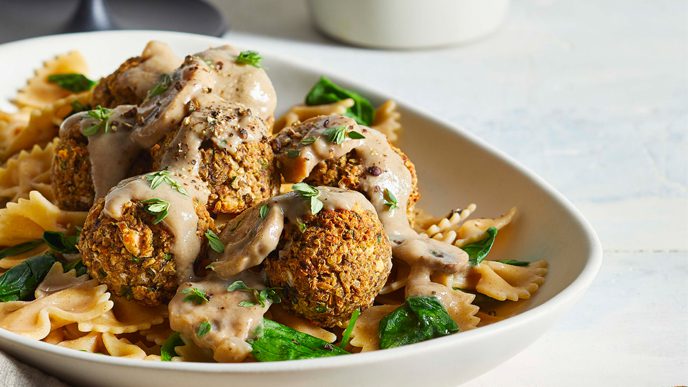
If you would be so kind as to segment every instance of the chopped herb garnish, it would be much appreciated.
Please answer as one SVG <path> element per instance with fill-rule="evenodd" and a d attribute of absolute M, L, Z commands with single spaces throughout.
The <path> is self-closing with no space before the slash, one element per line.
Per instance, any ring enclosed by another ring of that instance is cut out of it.
<path fill-rule="evenodd" d="M 50 231 L 46 231 L 43 235 L 43 239 L 48 246 L 53 250 L 60 253 L 65 254 L 73 254 L 78 253 L 77 245 L 79 237 L 79 232 L 74 235 L 66 235 L 62 232 Z"/>
<path fill-rule="evenodd" d="M 218 236 L 213 230 L 209 229 L 205 232 L 206 239 L 208 240 L 210 248 L 214 251 L 218 253 L 220 253 L 224 252 L 225 247 L 223 243 Z"/>
<path fill-rule="evenodd" d="M 313 144 L 316 140 L 316 138 L 312 136 L 310 136 L 303 138 L 300 142 L 300 144 L 305 145 L 309 145 Z"/>
<path fill-rule="evenodd" d="M 336 144 L 342 144 L 346 137 L 345 135 L 346 127 L 344 126 L 335 126 L 327 129 L 323 131 L 323 134 L 329 142 Z"/>
<path fill-rule="evenodd" d="M 297 225 L 301 233 L 305 232 L 307 228 L 307 227 L 306 223 L 303 222 L 299 219 L 297 219 Z"/>
<path fill-rule="evenodd" d="M 199 325 L 196 332 L 197 337 L 202 337 L 204 336 L 211 331 L 212 327 L 209 321 L 206 320 L 199 324 Z"/>
<path fill-rule="evenodd" d="M 74 92 L 80 92 L 84 91 L 89 90 L 96 85 L 96 82 L 79 73 L 67 73 L 65 74 L 54 74 L 47 77 L 48 82 L 55 84 L 63 89 Z"/>
<path fill-rule="evenodd" d="M 91 136 L 97 134 L 102 128 L 105 134 L 109 132 L 110 124 L 109 120 L 112 113 L 112 109 L 105 108 L 99 105 L 95 109 L 87 111 L 87 115 L 98 122 L 82 130 L 82 133 L 86 136 Z"/>
<path fill-rule="evenodd" d="M 30 251 L 43 244 L 43 240 L 36 240 L 30 241 L 13 246 L 0 249 L 0 259 L 17 255 Z"/>
<path fill-rule="evenodd" d="M 150 173 L 145 176 L 147 181 L 150 181 L 151 189 L 156 190 L 163 182 L 169 185 L 178 192 L 184 195 L 188 195 L 188 194 L 184 187 L 174 179 L 171 176 L 171 172 L 167 170 L 163 170 Z"/>
<path fill-rule="evenodd" d="M 227 287 L 227 291 L 240 291 L 250 293 L 253 295 L 254 301 L 248 300 L 241 301 L 239 305 L 243 307 L 251 307 L 257 305 L 264 307 L 266 306 L 266 302 L 269 301 L 273 304 L 279 303 L 281 302 L 281 298 L 278 293 L 281 288 L 266 288 L 258 290 L 258 289 L 249 287 L 241 280 L 235 281 Z"/>
<path fill-rule="evenodd" d="M 323 76 L 310 90 L 305 99 L 306 105 L 320 105 L 334 103 L 346 99 L 353 99 L 354 105 L 346 110 L 345 115 L 354 119 L 360 124 L 367 125 L 371 125 L 374 119 L 375 113 L 375 109 L 369 100 L 355 92 L 344 88 L 336 84 L 327 78 Z"/>
<path fill-rule="evenodd" d="M 404 304 L 382 319 L 379 325 L 380 349 L 386 349 L 411 344 L 451 334 L 459 331 L 459 327 L 436 297 L 432 296 L 417 296 L 408 298 Z"/>
<path fill-rule="evenodd" d="M 340 345 L 341 349 L 345 349 L 349 342 L 353 329 L 358 318 L 360 314 L 360 309 L 356 309 L 352 314 L 345 330 L 343 333 L 342 338 Z"/>
<path fill-rule="evenodd" d="M 257 51 L 246 50 L 248 51 L 243 51 L 235 58 L 235 63 L 240 64 L 250 65 L 257 68 L 260 68 L 262 59 L 261 55 Z"/>
<path fill-rule="evenodd" d="M 259 209 L 259 215 L 261 219 L 265 219 L 269 213 L 270 207 L 268 204 L 263 204 Z"/>
<path fill-rule="evenodd" d="M 365 139 L 365 135 L 364 137 L 361 133 L 354 131 L 349 131 L 347 134 L 348 137 L 352 139 Z"/>
<path fill-rule="evenodd" d="M 393 193 L 388 189 L 385 189 L 383 199 L 384 197 L 384 205 L 388 207 L 390 210 L 398 208 L 398 203 L 397 199 Z"/>
<path fill-rule="evenodd" d="M 33 300 L 36 287 L 40 284 L 57 259 L 52 254 L 45 254 L 30 258 L 9 269 L 0 276 L 0 302 L 13 301 L 19 300 L 26 301 Z"/>
<path fill-rule="evenodd" d="M 298 331 L 268 319 L 264 319 L 262 324 L 255 330 L 255 338 L 248 340 L 252 347 L 252 354 L 255 359 L 262 362 L 269 361 L 278 361 L 304 359 L 334 356 L 348 354 L 348 352 L 323 340 L 307 334 Z"/>
<path fill-rule="evenodd" d="M 141 201 L 146 205 L 145 210 L 149 213 L 156 216 L 153 224 L 157 224 L 163 221 L 167 217 L 169 209 L 170 203 L 164 200 L 157 198 L 152 198 Z"/>
<path fill-rule="evenodd" d="M 296 192 L 303 198 L 310 200 L 310 209 L 312 214 L 315 215 L 323 208 L 323 202 L 317 198 L 320 194 L 318 189 L 307 184 L 302 182 L 292 185 L 292 190 Z"/>
<path fill-rule="evenodd" d="M 461 247 L 469 256 L 469 263 L 474 266 L 479 264 L 485 259 L 492 247 L 494 243 L 498 231 L 496 227 L 491 227 L 486 230 L 487 235 L 485 239 Z"/>
<path fill-rule="evenodd" d="M 182 290 L 182 294 L 187 295 L 183 299 L 184 302 L 192 302 L 197 305 L 205 303 L 209 301 L 209 299 L 205 291 L 196 287 L 186 288 L 186 289 Z"/>
<path fill-rule="evenodd" d="M 505 259 L 501 260 L 497 260 L 496 262 L 498 262 L 509 265 L 525 267 L 530 265 L 530 261 L 523 261 L 511 259 Z"/>
<path fill-rule="evenodd" d="M 172 82 L 172 77 L 168 74 L 161 74 L 158 81 L 148 92 L 148 98 L 154 97 L 163 93 L 171 86 Z"/>
<path fill-rule="evenodd" d="M 173 357 L 179 356 L 178 355 L 175 350 L 175 347 L 185 345 L 179 333 L 174 331 L 164 342 L 161 347 L 161 361 L 171 361 Z"/>
<path fill-rule="evenodd" d="M 291 158 L 295 158 L 299 157 L 300 153 L 300 150 L 296 149 L 291 149 L 287 151 L 287 157 Z"/>

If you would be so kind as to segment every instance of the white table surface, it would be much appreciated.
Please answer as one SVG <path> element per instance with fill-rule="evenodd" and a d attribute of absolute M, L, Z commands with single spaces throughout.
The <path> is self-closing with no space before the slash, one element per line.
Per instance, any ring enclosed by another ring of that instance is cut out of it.
<path fill-rule="evenodd" d="M 305 4 L 295 0 L 213 0 L 226 14 L 233 27 L 227 37 L 234 45 L 296 56 L 340 74 L 358 77 L 361 81 L 465 127 L 529 167 L 566 195 L 591 220 L 603 243 L 606 257 L 600 274 L 584 299 L 551 330 L 526 350 L 470 383 L 466 386 L 664 386 L 688 384 L 688 204 L 688 1 L 607 1 L 515 0 L 505 25 L 489 39 L 462 47 L 420 51 L 381 51 L 347 47 L 320 36 L 310 24 Z"/>

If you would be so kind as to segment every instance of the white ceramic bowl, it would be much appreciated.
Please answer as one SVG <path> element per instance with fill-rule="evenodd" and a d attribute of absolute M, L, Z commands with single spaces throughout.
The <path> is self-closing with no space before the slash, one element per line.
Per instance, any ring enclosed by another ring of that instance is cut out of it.
<path fill-rule="evenodd" d="M 496 30 L 505 18 L 510 0 L 349 0 L 345 1 L 331 0 L 308 0 L 311 16 L 316 26 L 327 35 L 344 42 L 356 45 L 381 48 L 404 49 L 435 47 L 470 42 L 485 36 Z"/>
<path fill-rule="evenodd" d="M 497 366 L 530 344 L 582 295 L 597 273 L 602 259 L 600 244 L 590 226 L 570 203 L 538 177 L 504 155 L 458 127 L 400 102 L 405 130 L 400 145 L 417 165 L 422 195 L 421 206 L 440 214 L 471 201 L 479 203 L 479 215 L 495 215 L 515 205 L 521 213 L 516 223 L 506 228 L 491 256 L 497 258 L 548 259 L 550 270 L 545 283 L 532 299 L 527 310 L 516 316 L 489 326 L 400 348 L 332 358 L 271 363 L 215 364 L 141 361 L 90 354 L 31 340 L 0 329 L 0 349 L 72 383 L 88 385 L 142 386 L 234 385 L 244 387 L 275 385 L 283 386 L 455 386 Z M 33 39 L 0 46 L 0 97 L 8 99 L 40 63 L 55 54 L 74 49 L 80 50 L 89 61 L 94 76 L 110 73 L 122 60 L 139 53 L 149 39 L 166 41 L 180 54 L 195 52 L 227 41 L 201 36 L 168 32 L 120 31 L 115 32 L 76 34 Z M 301 102 L 312 84 L 326 71 L 301 64 L 294 58 L 282 58 L 263 52 L 266 66 L 278 93 L 280 113 L 292 104 Z M 393 97 L 340 77 L 329 74 L 335 81 L 359 91 L 377 103 Z"/>

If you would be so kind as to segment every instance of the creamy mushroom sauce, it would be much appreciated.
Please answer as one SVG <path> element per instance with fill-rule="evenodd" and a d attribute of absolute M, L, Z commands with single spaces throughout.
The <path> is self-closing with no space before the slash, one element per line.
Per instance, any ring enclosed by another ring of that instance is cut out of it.
<path fill-rule="evenodd" d="M 204 98 L 220 98 L 247 106 L 267 123 L 271 121 L 276 104 L 276 96 L 273 86 L 264 70 L 248 65 L 239 65 L 234 62 L 239 52 L 229 45 L 210 49 L 194 55 L 187 56 L 183 64 L 171 75 L 172 81 L 167 90 L 155 98 L 148 98 L 140 107 L 137 119 L 140 126 L 134 135 L 137 143 L 150 148 L 166 134 L 168 127 L 176 127 L 188 111 L 204 105 Z"/>
<path fill-rule="evenodd" d="M 214 359 L 219 362 L 239 362 L 244 360 L 252 350 L 247 341 L 253 334 L 262 321 L 264 315 L 271 305 L 269 300 L 265 301 L 265 306 L 256 305 L 248 307 L 238 306 L 243 301 L 255 301 L 251 292 L 233 291 L 227 291 L 227 287 L 236 280 L 242 280 L 248 287 L 260 290 L 265 288 L 264 280 L 255 274 L 248 271 L 227 280 L 222 280 L 216 277 L 197 282 L 188 282 L 181 285 L 177 293 L 169 304 L 169 315 L 170 327 L 195 343 L 198 347 L 212 350 Z M 208 301 L 200 304 L 183 300 L 186 296 L 184 289 L 196 288 L 206 294 Z M 207 321 L 211 327 L 209 332 L 199 338 L 198 331 L 199 325 Z"/>
<path fill-rule="evenodd" d="M 145 47 L 140 57 L 142 62 L 136 66 L 130 67 L 118 76 L 118 82 L 127 85 L 140 98 L 144 98 L 152 87 L 158 82 L 160 75 L 172 72 L 181 65 L 182 59 L 177 56 L 167 44 L 157 41 L 150 41 Z"/>
<path fill-rule="evenodd" d="M 196 341 L 199 346 L 212 349 L 217 361 L 241 361 L 252 350 L 246 340 L 260 322 L 269 305 L 246 308 L 237 305 L 250 297 L 244 292 L 226 292 L 227 282 L 217 278 L 195 283 L 193 265 L 200 253 L 206 238 L 197 233 L 198 219 L 195 203 L 205 206 L 210 192 L 206 183 L 201 180 L 198 173 L 200 158 L 199 148 L 204 140 L 210 140 L 234 155 L 242 143 L 261 141 L 269 132 L 263 120 L 271 120 L 276 103 L 274 90 L 268 77 L 262 69 L 234 63 L 238 51 L 227 45 L 187 57 L 181 66 L 171 75 L 171 85 L 160 95 L 149 97 L 139 106 L 121 106 L 114 109 L 109 120 L 111 131 L 89 137 L 88 147 L 97 197 L 105 196 L 104 214 L 114 219 L 120 219 L 125 205 L 130 202 L 156 198 L 169 202 L 168 214 L 162 222 L 174 236 L 172 250 L 180 283 L 184 283 L 169 305 L 171 327 Z M 145 175 L 122 180 L 140 151 L 149 148 L 162 140 L 169 133 L 175 133 L 163 155 L 160 168 L 170 171 L 172 177 L 187 192 L 181 193 L 169 184 L 164 183 L 153 189 Z M 212 297 L 210 302 L 201 306 L 182 301 L 185 296 L 180 292 L 191 286 L 203 289 Z M 80 130 L 100 122 L 81 112 L 65 121 L 61 131 Z M 241 277 L 250 287 L 263 288 L 263 281 L 249 273 L 242 273 Z M 214 328 L 201 339 L 194 333 L 199 323 L 208 320 Z M 144 83 L 145 71 L 131 72 L 126 75 Z M 165 47 L 150 43 L 145 50 L 164 51 Z M 151 52 L 151 59 L 161 56 Z"/>
<path fill-rule="evenodd" d="M 223 253 L 210 252 L 210 258 L 213 262 L 209 266 L 219 277 L 228 278 L 241 272 L 251 267 L 259 265 L 269 254 L 277 248 L 283 230 L 285 219 L 294 224 L 298 224 L 306 215 L 310 214 L 310 201 L 295 192 L 291 192 L 271 198 L 263 203 L 270 207 L 265 219 L 261 219 L 259 213 L 261 206 L 257 206 L 245 211 L 239 216 L 227 224 L 220 236 L 226 248 Z M 374 208 L 371 204 L 361 193 L 332 187 L 318 187 L 319 193 L 318 199 L 323 202 L 323 211 L 341 209 L 375 212 Z M 284 250 L 289 248 L 285 245 Z"/>
<path fill-rule="evenodd" d="M 66 119 L 60 127 L 60 137 L 64 138 L 77 133 L 83 134 L 84 130 L 94 125 L 103 125 L 96 134 L 87 137 L 89 158 L 91 165 L 91 175 L 95 191 L 95 198 L 102 197 L 114 186 L 123 179 L 127 177 L 133 162 L 142 149 L 129 138 L 134 127 L 136 112 L 136 105 L 121 105 L 111 110 L 109 121 L 109 129 L 106 134 L 104 130 L 104 123 L 88 115 L 88 112 L 79 112 Z"/>
<path fill-rule="evenodd" d="M 293 129 L 299 132 L 307 132 L 303 138 L 312 137 L 316 140 L 310 144 L 299 143 L 290 149 L 283 149 L 277 157 L 281 170 L 286 182 L 293 183 L 299 182 L 306 178 L 317 164 L 329 159 L 337 159 L 354 150 L 365 172 L 374 168 L 383 172 L 378 174 L 366 174 L 360 178 L 361 188 L 374 207 L 393 246 L 393 256 L 409 264 L 413 273 L 421 273 L 421 270 L 413 270 L 414 266 L 421 266 L 433 271 L 451 274 L 467 271 L 469 267 L 467 254 L 458 247 L 420 235 L 410 226 L 407 215 L 407 203 L 412 190 L 411 175 L 400 155 L 395 152 L 384 135 L 376 130 L 358 125 L 353 119 L 343 116 L 333 115 L 312 118 L 301 123 L 300 127 Z M 347 135 L 341 144 L 329 142 L 325 133 L 328 128 L 344 127 L 347 134 L 352 131 L 360 132 L 365 139 L 351 139 Z M 399 208 L 391 209 L 385 203 L 385 190 L 389 190 L 397 199 Z M 407 292 L 407 296 L 423 294 L 424 287 L 417 286 L 410 288 L 418 291 L 413 293 Z M 293 150 L 298 151 L 298 155 L 294 158 Z"/>
<path fill-rule="evenodd" d="M 226 225 L 220 237 L 225 247 L 223 253 L 210 252 L 210 257 L 213 262 L 208 267 L 214 272 L 207 278 L 198 282 L 190 282 L 180 287 L 176 295 L 169 305 L 169 312 L 171 328 L 182 333 L 200 347 L 212 349 L 216 361 L 240 361 L 250 353 L 252 347 L 245 341 L 251 338 L 257 325 L 262 321 L 262 317 L 269 307 L 245 307 L 238 305 L 241 301 L 249 299 L 244 291 L 227 292 L 226 287 L 234 281 L 239 279 L 244 280 L 249 287 L 260 289 L 265 287 L 264 280 L 247 270 L 258 265 L 272 252 L 278 247 L 286 219 L 295 225 L 311 212 L 309 199 L 299 196 L 295 191 L 268 199 L 265 203 L 270 208 L 264 219 L 260 217 L 260 205 L 245 211 Z M 319 198 L 323 203 L 322 211 L 342 209 L 375 212 L 374 206 L 359 192 L 329 187 L 319 187 Z M 184 301 L 183 290 L 192 287 L 208 292 L 209 302 L 199 305 Z M 194 332 L 202 321 L 210 321 L 213 328 L 209 334 L 199 337 Z"/>
<path fill-rule="evenodd" d="M 193 278 L 193 264 L 200 253 L 203 242 L 202 236 L 197 235 L 198 217 L 195 208 L 195 201 L 205 206 L 209 192 L 205 184 L 196 177 L 172 172 L 172 178 L 182 185 L 188 194 L 182 194 L 168 184 L 160 184 L 156 189 L 152 189 L 150 183 L 145 176 L 138 176 L 122 181 L 109 192 L 105 198 L 104 214 L 114 219 L 120 219 L 125 205 L 130 202 L 156 198 L 169 202 L 168 215 L 164 218 L 163 223 L 175 237 L 172 249 L 179 281 L 187 281 Z"/>

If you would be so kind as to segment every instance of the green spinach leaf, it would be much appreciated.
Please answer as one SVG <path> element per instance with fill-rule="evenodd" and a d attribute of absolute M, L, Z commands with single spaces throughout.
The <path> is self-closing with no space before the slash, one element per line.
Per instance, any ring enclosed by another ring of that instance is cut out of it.
<path fill-rule="evenodd" d="M 497 262 L 498 262 L 509 265 L 516 266 L 526 267 L 530 265 L 530 261 L 525 261 L 510 259 L 504 259 L 502 260 L 497 260 Z"/>
<path fill-rule="evenodd" d="M 95 86 L 97 82 L 91 80 L 82 74 L 78 73 L 66 73 L 64 74 L 53 74 L 48 76 L 47 79 L 49 83 L 53 83 L 66 90 L 74 92 L 80 92 L 88 90 Z"/>
<path fill-rule="evenodd" d="M 480 264 L 486 257 L 490 251 L 494 243 L 498 231 L 496 227 L 490 227 L 487 231 L 487 237 L 483 240 L 466 245 L 461 248 L 469 255 L 469 263 L 474 266 Z"/>
<path fill-rule="evenodd" d="M 50 231 L 46 231 L 43 235 L 43 239 L 48 245 L 52 249 L 57 252 L 65 254 L 73 254 L 78 253 L 78 249 L 76 247 L 79 237 L 78 233 L 74 235 L 66 235 L 62 232 Z"/>
<path fill-rule="evenodd" d="M 175 350 L 175 347 L 185 345 L 179 333 L 174 331 L 165 341 L 161 347 L 161 361 L 171 361 L 173 357 L 178 356 Z"/>
<path fill-rule="evenodd" d="M 379 326 L 380 348 L 385 349 L 416 343 L 458 332 L 459 328 L 436 297 L 417 296 L 408 298 L 404 304 L 382 319 Z"/>
<path fill-rule="evenodd" d="M 355 92 L 344 88 L 336 84 L 327 78 L 322 76 L 318 82 L 314 85 L 306 96 L 305 101 L 306 105 L 319 105 L 332 103 L 350 98 L 354 100 L 354 105 L 347 109 L 346 115 L 356 120 L 359 124 L 366 125 L 371 125 L 374 119 L 375 109 L 369 100 Z"/>
<path fill-rule="evenodd" d="M 253 347 L 252 353 L 255 359 L 262 362 L 267 361 L 278 361 L 304 359 L 334 356 L 348 354 L 348 352 L 332 344 L 307 334 L 298 331 L 268 319 L 264 319 L 263 323 L 257 330 L 255 338 L 248 341 Z"/>
<path fill-rule="evenodd" d="M 0 259 L 17 255 L 30 251 L 43 244 L 43 240 L 33 240 L 13 246 L 0 249 Z"/>
<path fill-rule="evenodd" d="M 34 299 L 34 290 L 44 278 L 57 259 L 51 253 L 30 258 L 0 275 L 0 302 L 21 300 L 26 301 Z"/>

